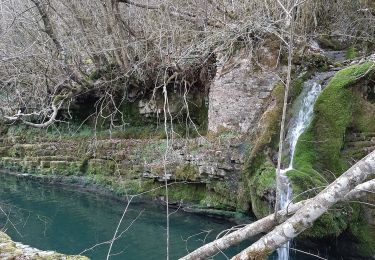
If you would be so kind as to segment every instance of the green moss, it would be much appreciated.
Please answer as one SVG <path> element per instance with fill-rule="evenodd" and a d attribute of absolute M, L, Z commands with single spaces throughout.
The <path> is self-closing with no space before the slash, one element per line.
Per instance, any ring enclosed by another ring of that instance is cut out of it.
<path fill-rule="evenodd" d="M 237 208 L 237 193 L 231 192 L 231 188 L 229 183 L 225 180 L 212 180 L 210 183 L 206 184 L 206 193 L 204 197 L 200 203 L 201 205 L 223 210 L 231 210 L 233 211 L 237 209 L 240 210 L 240 208 Z"/>
<path fill-rule="evenodd" d="M 78 172 L 79 171 L 79 167 L 75 162 L 61 161 L 50 161 L 49 164 L 49 171 L 51 174 L 58 175 L 72 175 Z"/>
<path fill-rule="evenodd" d="M 288 94 L 289 98 L 289 100 L 293 101 L 294 100 L 300 95 L 303 89 L 304 83 L 309 78 L 311 77 L 311 73 L 310 72 L 306 72 L 300 77 L 296 79 L 291 82 L 290 89 Z"/>
<path fill-rule="evenodd" d="M 351 46 L 346 52 L 345 58 L 346 57 L 348 59 L 353 59 L 357 57 L 358 55 L 357 50 L 355 46 Z"/>
<path fill-rule="evenodd" d="M 186 165 L 178 167 L 177 168 L 175 172 L 175 175 L 177 179 L 182 180 L 196 180 L 199 176 L 199 174 L 198 167 L 194 165 L 190 164 L 186 164 Z"/>
<path fill-rule="evenodd" d="M 262 128 L 257 137 L 256 141 L 247 158 L 245 164 L 245 170 L 244 174 L 247 180 L 245 185 L 250 195 L 250 199 L 249 204 L 251 204 L 252 210 L 255 215 L 260 218 L 266 215 L 270 212 L 270 201 L 265 200 L 264 196 L 266 192 L 270 191 L 273 181 L 271 180 L 275 178 L 275 169 L 271 162 L 267 158 L 266 152 L 267 148 L 273 148 L 277 147 L 279 136 L 278 136 L 281 119 L 282 110 L 284 98 L 284 85 L 279 82 L 274 88 L 271 94 L 271 104 L 268 109 L 263 115 L 261 123 Z"/>
<path fill-rule="evenodd" d="M 260 133 L 257 138 L 254 146 L 248 159 L 247 166 L 254 169 L 258 168 L 254 164 L 256 157 L 261 155 L 264 150 L 266 146 L 275 146 L 278 141 L 278 136 L 281 119 L 282 109 L 284 97 L 284 87 L 282 83 L 278 83 L 274 88 L 271 94 L 272 103 L 270 107 L 264 114 L 261 123 L 262 128 Z"/>
<path fill-rule="evenodd" d="M 353 118 L 351 127 L 352 127 L 354 131 L 364 133 L 368 133 L 375 132 L 375 104 L 370 102 L 366 100 L 362 97 L 362 93 L 356 91 L 356 92 L 353 93 L 353 105 L 354 103 L 353 110 Z"/>
<path fill-rule="evenodd" d="M 115 165 L 114 161 L 110 160 L 96 159 L 92 159 L 88 162 L 87 169 L 87 173 L 93 175 L 113 175 L 115 171 Z"/>
<path fill-rule="evenodd" d="M 258 196 L 263 196 L 265 191 L 269 189 L 274 189 L 275 187 L 276 175 L 276 170 L 274 166 L 271 162 L 267 161 L 259 167 L 256 172 L 253 178 L 252 179 L 251 186 L 253 186 Z"/>
<path fill-rule="evenodd" d="M 198 185 L 190 184 L 185 184 L 175 183 L 177 184 L 169 185 L 168 188 L 169 199 L 173 201 L 179 201 L 194 202 L 198 203 L 204 198 L 206 190 L 205 185 L 201 185 L 197 184 Z M 164 190 L 162 194 L 163 196 L 164 194 Z"/>
<path fill-rule="evenodd" d="M 162 184 L 158 185 L 153 179 L 124 179 L 112 176 L 94 175 L 92 177 L 94 182 L 103 186 L 110 190 L 119 196 L 140 194 L 146 192 L 148 192 L 144 195 L 151 197 L 157 197 L 157 193 L 156 190 L 159 186 L 162 193 L 163 191 Z"/>
<path fill-rule="evenodd" d="M 295 151 L 293 162 L 294 168 L 297 169 L 302 172 L 306 172 L 307 173 L 312 171 L 316 158 L 316 154 L 314 144 L 314 133 L 313 124 L 310 124 L 303 134 L 302 133 L 300 137 L 296 146 Z"/>
<path fill-rule="evenodd" d="M 265 159 L 263 163 L 259 166 L 254 174 L 250 179 L 249 183 L 251 199 L 252 210 L 255 215 L 259 218 L 266 216 L 272 211 L 272 204 L 269 199 L 275 195 L 276 179 L 276 170 L 273 164 L 269 161 Z"/>
<path fill-rule="evenodd" d="M 235 205 L 226 197 L 220 194 L 213 191 L 208 191 L 210 190 L 206 191 L 204 195 L 200 201 L 200 205 L 206 207 L 224 210 L 231 210 L 235 209 Z"/>
<path fill-rule="evenodd" d="M 347 216 L 342 213 L 344 209 L 340 208 L 341 209 L 331 209 L 331 211 L 322 215 L 319 219 L 315 221 L 312 227 L 303 232 L 303 236 L 318 238 L 324 238 L 322 237 L 332 236 L 337 237 L 348 228 L 348 223 Z"/>
<path fill-rule="evenodd" d="M 343 146 L 345 133 L 352 120 L 353 102 L 353 90 L 348 87 L 352 85 L 363 75 L 367 72 L 373 63 L 370 62 L 359 65 L 354 65 L 340 71 L 332 78 L 317 100 L 314 109 L 314 114 L 312 122 L 306 131 L 301 137 L 296 147 L 295 160 L 296 169 L 307 170 L 312 167 L 318 170 L 328 170 L 338 174 L 342 173 L 347 167 L 346 163 L 341 159 L 341 150 Z"/>
<path fill-rule="evenodd" d="M 358 222 L 360 223 L 351 224 L 350 231 L 355 238 L 356 236 L 357 240 L 360 254 L 365 257 L 370 257 L 374 255 L 375 253 L 375 228 L 365 223 L 362 222 Z"/>
<path fill-rule="evenodd" d="M 32 161 L 25 160 L 21 163 L 22 167 L 22 171 L 25 172 L 32 173 L 36 172 L 36 171 L 40 164 L 39 161 L 32 160 Z"/>
<path fill-rule="evenodd" d="M 165 188 L 164 183 L 156 181 L 152 179 L 124 179 L 116 177 L 111 176 L 99 175 L 93 175 L 92 177 L 95 183 L 102 185 L 109 189 L 116 194 L 120 196 L 129 195 L 135 195 L 144 194 L 144 196 L 151 198 L 156 198 L 165 197 Z M 206 189 L 205 185 L 199 184 L 169 183 L 168 187 L 168 191 L 169 197 L 170 202 L 182 202 L 199 203 L 205 198 L 206 194 Z"/>

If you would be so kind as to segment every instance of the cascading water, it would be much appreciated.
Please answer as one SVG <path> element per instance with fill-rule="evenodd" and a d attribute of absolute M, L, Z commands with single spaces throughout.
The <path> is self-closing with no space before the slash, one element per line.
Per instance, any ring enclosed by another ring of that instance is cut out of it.
<path fill-rule="evenodd" d="M 289 166 L 285 169 L 280 170 L 281 189 L 280 198 L 280 208 L 283 209 L 287 207 L 292 198 L 292 189 L 289 181 L 286 172 L 293 169 L 293 158 L 298 139 L 310 123 L 312 117 L 314 105 L 322 89 L 321 83 L 332 75 L 332 73 L 322 73 L 317 75 L 312 79 L 306 82 L 305 82 L 303 90 L 297 102 L 298 113 L 291 119 L 291 123 L 287 133 L 286 140 L 289 146 L 289 151 L 288 155 L 289 159 Z M 279 260 L 288 260 L 289 258 L 290 241 L 277 250 Z"/>

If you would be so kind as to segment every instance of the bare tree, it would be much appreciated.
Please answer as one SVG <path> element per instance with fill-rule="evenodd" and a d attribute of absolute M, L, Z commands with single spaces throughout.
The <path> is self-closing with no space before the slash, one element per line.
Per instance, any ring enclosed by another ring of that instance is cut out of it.
<path fill-rule="evenodd" d="M 184 77 L 189 71 L 203 67 L 209 59 L 219 52 L 229 57 L 239 44 L 259 47 L 260 40 L 270 34 L 278 36 L 286 35 L 285 25 L 292 14 L 285 15 L 291 7 L 287 0 L 271 1 L 178 1 L 166 0 L 152 1 L 116 0 L 106 1 L 96 0 L 92 1 L 32 0 L 27 1 L 15 0 L 2 3 L 0 55 L 1 64 L 0 81 L 3 94 L 1 99 L 10 110 L 6 114 L 11 121 L 17 119 L 36 127 L 45 127 L 54 121 L 54 107 L 58 109 L 64 108 L 79 94 L 105 89 L 112 93 L 115 87 L 126 91 L 129 86 L 137 87 L 134 82 L 150 88 L 162 84 L 161 76 L 166 68 L 180 75 L 175 80 L 182 82 L 182 78 L 192 83 L 198 79 Z M 318 24 L 330 18 L 332 31 L 336 31 L 347 37 L 358 37 L 364 40 L 373 41 L 374 29 L 372 11 L 371 2 L 346 0 L 338 5 L 335 1 L 295 1 L 296 6 L 294 17 L 296 38 L 300 40 L 306 34 L 319 32 Z"/>

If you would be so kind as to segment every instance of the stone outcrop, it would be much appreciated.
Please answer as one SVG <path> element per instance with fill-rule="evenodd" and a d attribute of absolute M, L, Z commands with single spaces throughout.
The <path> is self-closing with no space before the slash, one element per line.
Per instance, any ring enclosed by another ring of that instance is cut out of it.
<path fill-rule="evenodd" d="M 209 131 L 217 132 L 221 129 L 230 129 L 242 133 L 247 133 L 255 130 L 258 121 L 264 111 L 266 103 L 270 96 L 275 84 L 279 80 L 275 72 L 269 68 L 264 69 L 254 68 L 252 57 L 244 51 L 240 51 L 240 53 L 224 64 L 218 64 L 217 72 L 213 81 L 210 86 L 209 97 L 209 102 L 208 123 Z M 264 57 L 268 57 L 268 60 L 277 60 L 277 55 L 276 57 L 268 50 L 264 50 Z"/>
<path fill-rule="evenodd" d="M 89 139 L 43 142 L 27 140 L 20 136 L 7 137 L 0 140 L 0 163 L 2 167 L 26 173 L 50 176 L 82 176 L 99 181 L 112 183 L 112 189 L 121 194 L 125 192 L 135 194 L 164 183 L 166 177 L 169 181 L 183 185 L 183 189 L 189 194 L 188 199 L 177 187 L 174 195 L 173 188 L 171 192 L 174 201 L 192 201 L 203 206 L 216 207 L 233 210 L 247 207 L 246 202 L 240 201 L 244 191 L 241 185 L 241 173 L 244 162 L 244 158 L 248 148 L 241 137 L 228 133 L 224 133 L 216 139 L 203 138 L 187 139 L 175 139 L 167 152 L 166 175 L 164 171 L 164 155 L 167 148 L 165 140 L 151 139 L 105 139 L 93 141 Z M 161 192 L 152 195 L 156 197 L 163 196 Z"/>
<path fill-rule="evenodd" d="M 44 251 L 16 242 L 12 241 L 10 237 L 4 233 L 0 231 L 0 259 L 5 260 L 88 260 L 88 258 L 84 256 L 70 256 L 57 253 L 53 251 Z"/>

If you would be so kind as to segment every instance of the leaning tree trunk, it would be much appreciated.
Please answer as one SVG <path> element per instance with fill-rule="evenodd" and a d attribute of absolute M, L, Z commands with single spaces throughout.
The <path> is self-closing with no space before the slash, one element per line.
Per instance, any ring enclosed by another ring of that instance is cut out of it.
<path fill-rule="evenodd" d="M 356 186 L 362 183 L 372 175 L 375 173 L 375 151 L 372 152 L 353 166 L 321 192 L 300 209 L 290 218 L 243 251 L 232 258 L 233 260 L 260 259 L 259 256 L 266 256 L 284 244 L 297 236 L 302 232 L 313 225 L 316 220 L 331 207 L 336 203 L 345 199 L 346 195 L 350 193 Z"/>

